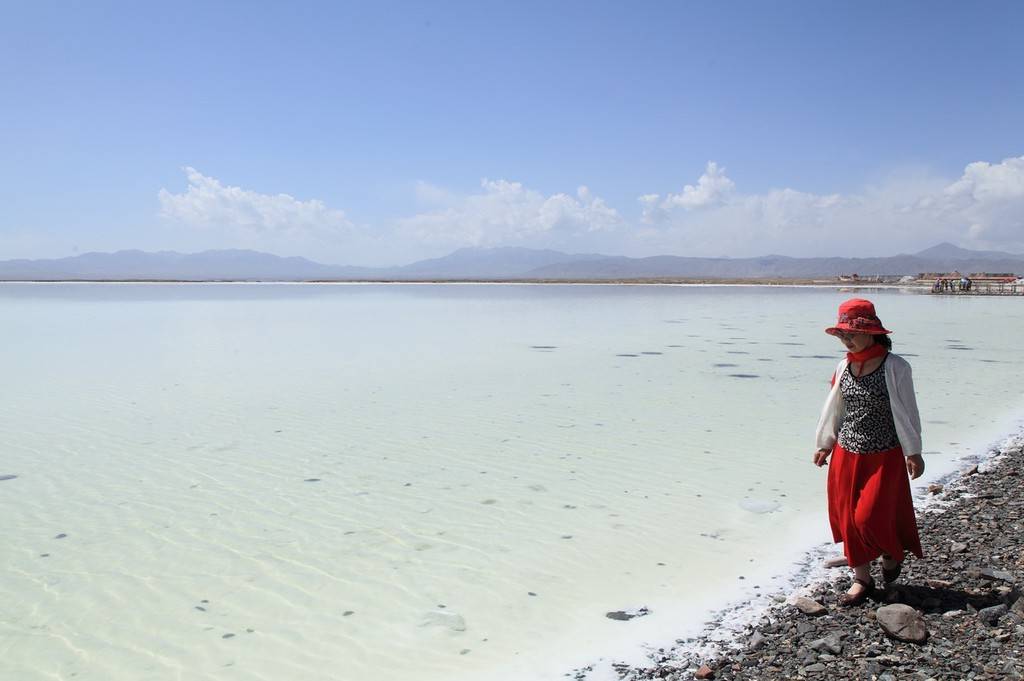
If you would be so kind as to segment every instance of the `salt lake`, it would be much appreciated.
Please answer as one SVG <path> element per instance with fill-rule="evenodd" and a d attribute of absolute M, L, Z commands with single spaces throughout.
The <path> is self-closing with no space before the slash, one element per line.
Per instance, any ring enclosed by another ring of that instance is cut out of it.
<path fill-rule="evenodd" d="M 477 285 L 1 284 L 4 389 L 0 393 L 0 504 L 5 538 L 0 547 L 0 679 L 362 680 L 553 679 L 600 656 L 629 655 L 694 632 L 714 608 L 781 588 L 806 549 L 830 540 L 824 509 L 824 471 L 811 465 L 814 426 L 842 345 L 822 332 L 846 297 L 869 296 L 915 374 L 928 470 L 917 489 L 1004 433 L 1024 409 L 1017 376 L 1024 312 L 1017 299 L 933 297 L 913 291 L 760 286 Z M 651 614 L 623 622 L 605 613 L 641 607 Z"/>

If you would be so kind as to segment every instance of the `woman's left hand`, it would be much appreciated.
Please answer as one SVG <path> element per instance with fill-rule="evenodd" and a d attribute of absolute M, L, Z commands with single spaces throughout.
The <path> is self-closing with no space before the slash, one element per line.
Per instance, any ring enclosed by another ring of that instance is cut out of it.
<path fill-rule="evenodd" d="M 923 457 L 919 454 L 907 457 L 906 461 L 907 469 L 911 479 L 915 479 L 921 476 L 925 470 L 925 465 Z"/>

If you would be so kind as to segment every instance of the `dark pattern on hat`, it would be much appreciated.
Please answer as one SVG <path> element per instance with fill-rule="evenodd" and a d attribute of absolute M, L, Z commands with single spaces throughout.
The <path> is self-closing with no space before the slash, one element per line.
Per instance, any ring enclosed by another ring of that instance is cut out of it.
<path fill-rule="evenodd" d="M 844 324 L 853 329 L 875 329 L 881 327 L 881 323 L 878 317 L 870 316 L 851 316 L 847 314 L 841 314 L 838 320 L 840 324 Z"/>

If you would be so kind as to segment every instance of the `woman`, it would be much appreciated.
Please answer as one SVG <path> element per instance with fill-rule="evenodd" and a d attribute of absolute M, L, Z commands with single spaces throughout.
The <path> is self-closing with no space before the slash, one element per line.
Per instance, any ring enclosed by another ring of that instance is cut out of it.
<path fill-rule="evenodd" d="M 906 360 L 890 352 L 891 340 L 875 313 L 872 302 L 854 298 L 840 305 L 838 323 L 825 331 L 841 340 L 848 352 L 838 366 L 818 424 L 813 462 L 821 468 L 831 458 L 827 483 L 829 516 L 835 542 L 843 542 L 845 555 L 854 572 L 854 584 L 838 601 L 843 607 L 861 604 L 875 589 L 870 570 L 872 561 L 881 556 L 883 580 L 888 584 L 899 576 L 906 550 L 922 557 L 908 477 L 920 478 L 925 468 L 921 452 L 921 430 L 910 365 Z"/>

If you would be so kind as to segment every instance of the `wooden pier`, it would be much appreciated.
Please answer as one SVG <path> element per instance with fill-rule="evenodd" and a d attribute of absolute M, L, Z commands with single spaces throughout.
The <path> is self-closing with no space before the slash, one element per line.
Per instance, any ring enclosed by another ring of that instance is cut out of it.
<path fill-rule="evenodd" d="M 966 285 L 960 278 L 939 279 L 932 286 L 931 293 L 937 295 L 946 295 L 969 296 L 975 295 L 990 296 L 1024 296 L 1024 285 L 1018 278 L 1002 278 L 968 277 Z"/>

